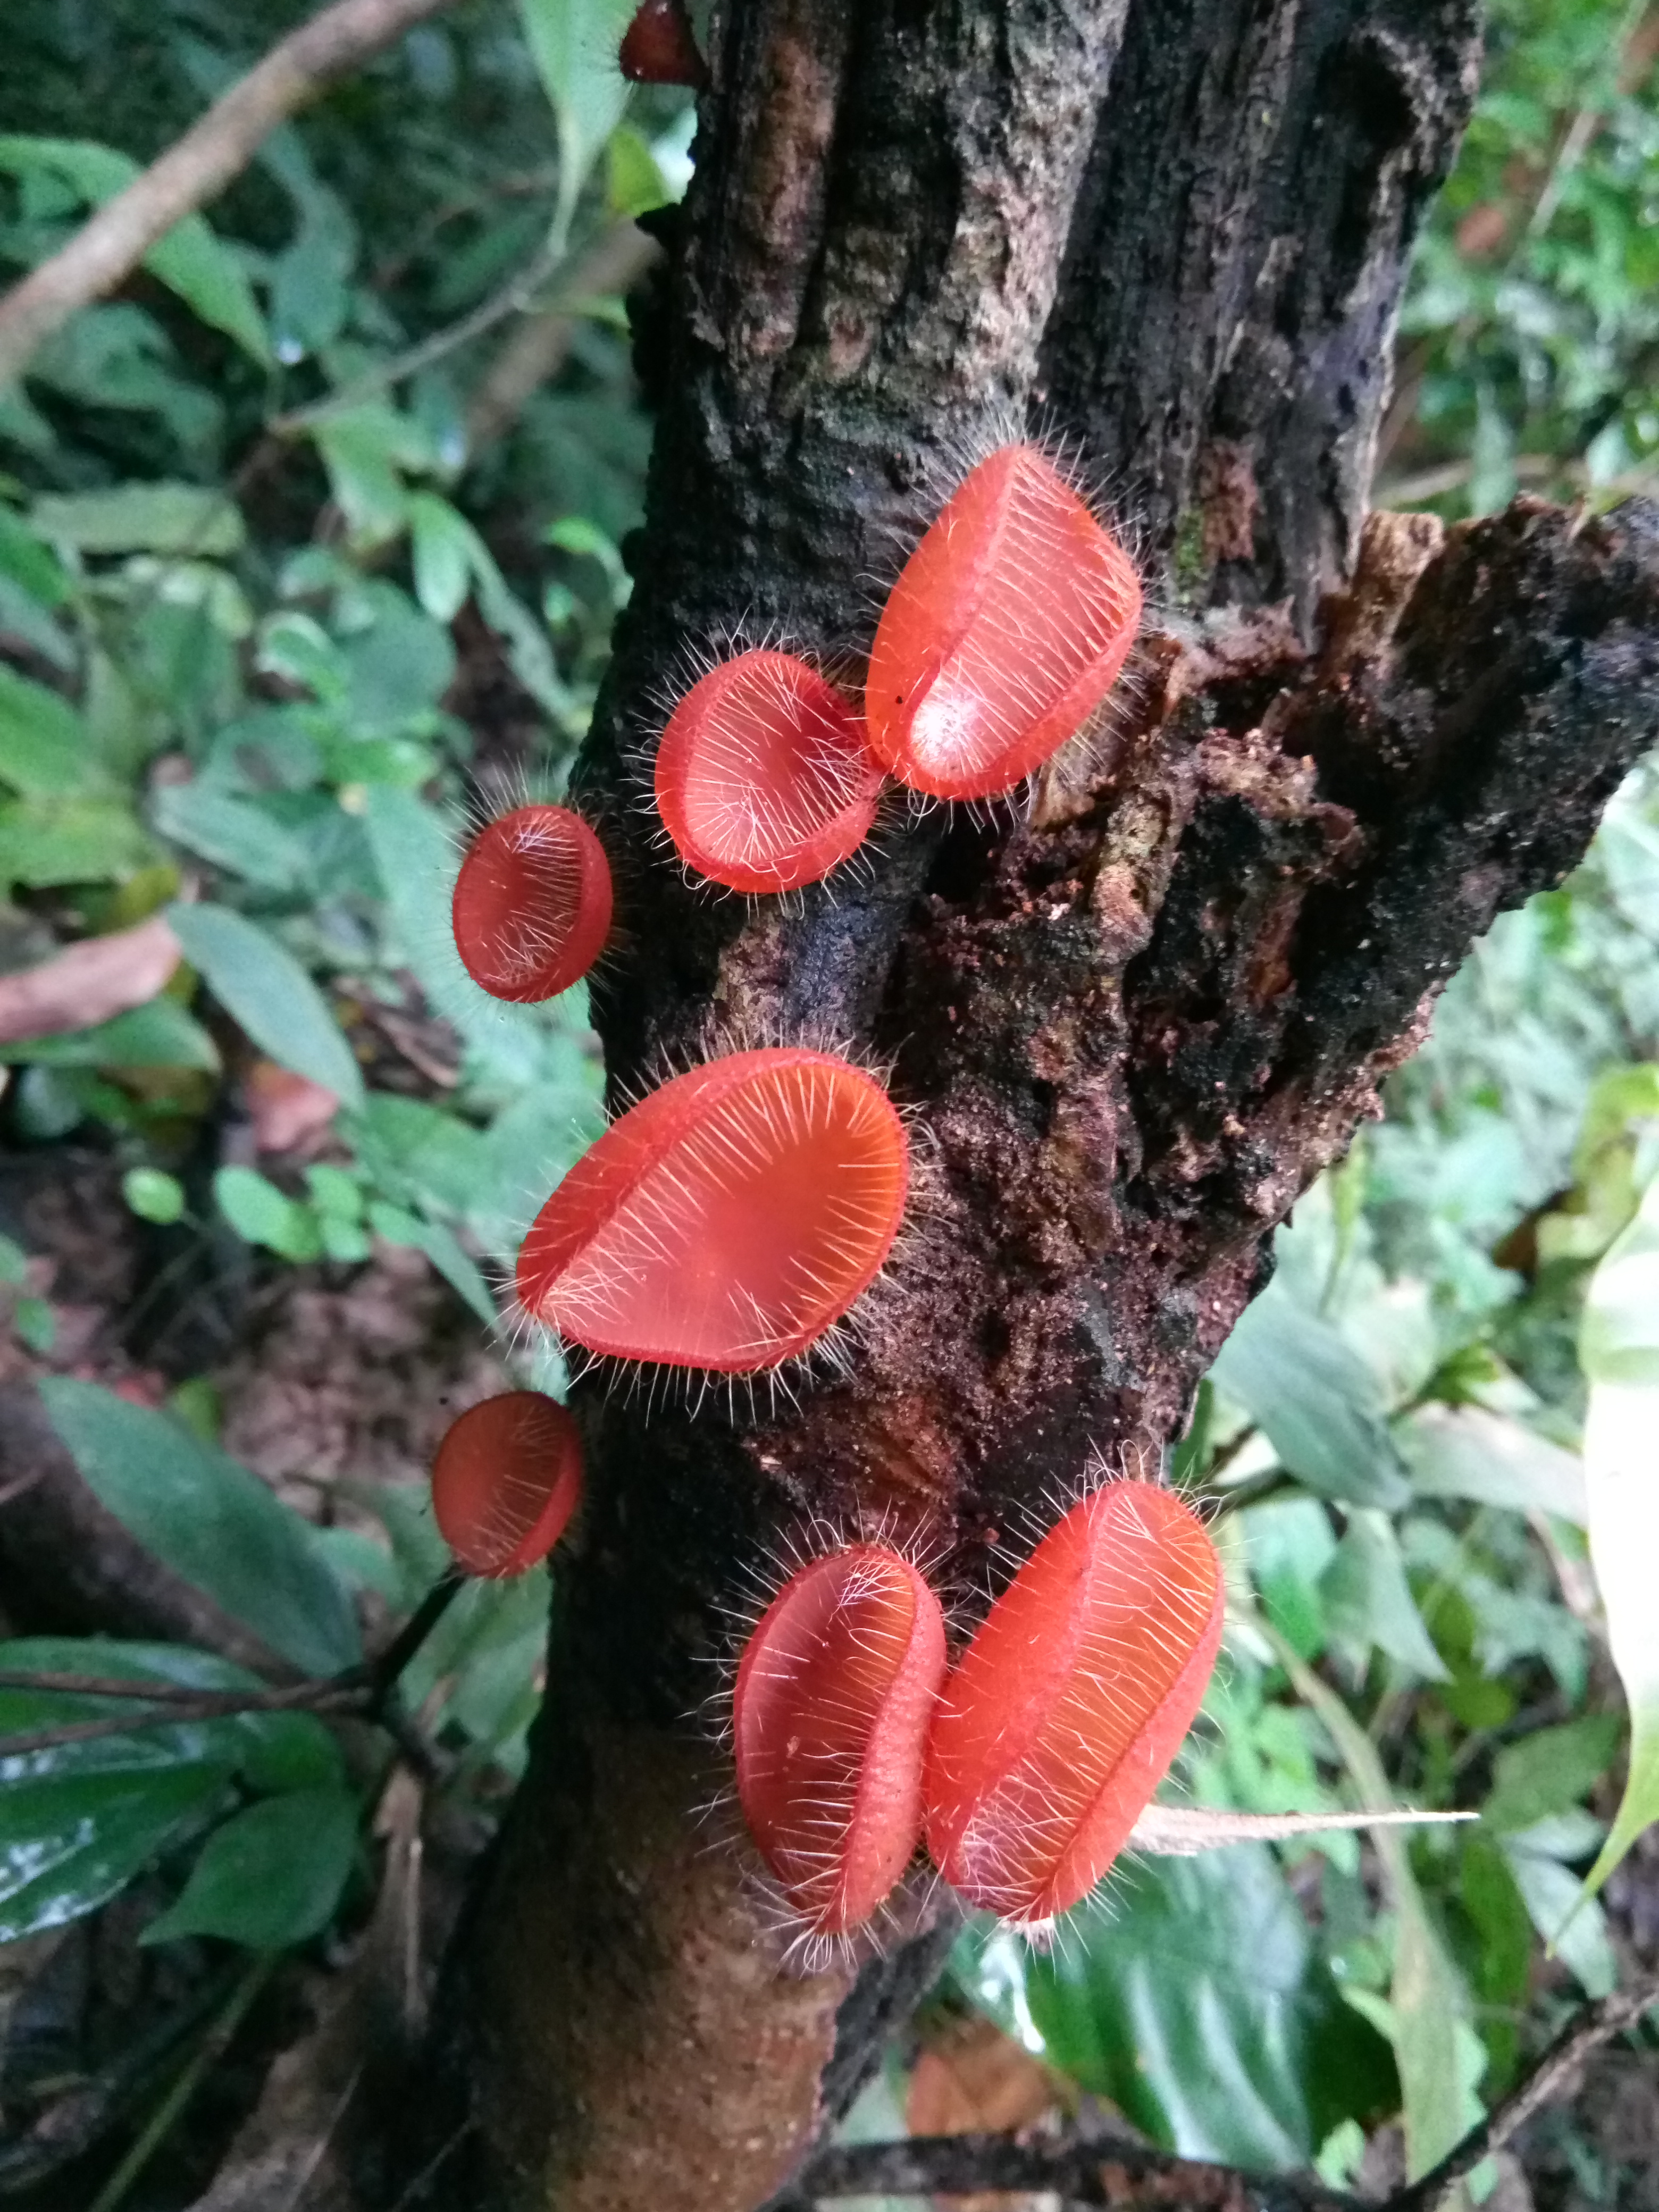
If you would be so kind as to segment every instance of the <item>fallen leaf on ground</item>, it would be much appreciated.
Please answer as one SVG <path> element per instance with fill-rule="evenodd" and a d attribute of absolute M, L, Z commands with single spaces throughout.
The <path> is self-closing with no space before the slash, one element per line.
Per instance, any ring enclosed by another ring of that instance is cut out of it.
<path fill-rule="evenodd" d="M 170 979 L 182 957 L 179 942 L 164 918 L 157 915 L 129 928 L 73 944 L 37 966 L 0 977 L 0 1043 L 10 1043 L 89 1028 L 150 1001 Z"/>

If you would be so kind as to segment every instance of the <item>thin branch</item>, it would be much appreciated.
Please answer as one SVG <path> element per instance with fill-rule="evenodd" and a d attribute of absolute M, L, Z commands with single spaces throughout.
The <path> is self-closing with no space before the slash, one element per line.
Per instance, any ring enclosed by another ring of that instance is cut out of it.
<path fill-rule="evenodd" d="M 1389 2199 L 1385 2212 L 1431 2212 L 1449 2190 L 1474 2172 L 1489 2154 L 1502 2147 L 1540 2109 L 1560 2094 L 1585 2060 L 1600 2046 L 1637 2024 L 1650 2009 L 1659 2005 L 1659 1975 L 1650 1975 L 1583 2009 L 1548 2047 L 1528 2076 L 1428 2172 Z"/>
<path fill-rule="evenodd" d="M 1025 2140 L 1013 2135 L 982 2133 L 840 2146 L 820 2154 L 793 2187 L 787 2212 L 828 2199 L 853 2196 L 1052 2192 L 1123 2209 L 1139 2202 L 1164 2207 L 1213 2208 L 1213 2212 L 1353 2212 L 1356 2200 L 1309 2177 L 1243 2173 L 1230 2166 L 1188 2160 L 1116 2136 L 1085 2135 Z"/>
<path fill-rule="evenodd" d="M 0 300 L 0 390 L 21 375 L 40 346 L 79 309 L 118 287 L 173 225 L 209 201 L 244 169 L 269 134 L 329 85 L 447 4 L 449 0 L 337 0 L 277 46 L 219 99 L 199 121 L 126 188 L 99 210 L 70 240 Z"/>
<path fill-rule="evenodd" d="M 174 1698 L 143 1710 L 103 1718 L 49 1727 L 26 1733 L 0 1736 L 0 1759 L 7 1759 L 77 1743 L 129 1734 L 138 1730 L 253 1713 L 270 1713 L 295 1711 L 340 1713 L 367 1710 L 372 1692 L 367 1681 L 342 1676 L 331 1681 L 312 1681 L 283 1688 L 252 1692 L 201 1692 Z"/>

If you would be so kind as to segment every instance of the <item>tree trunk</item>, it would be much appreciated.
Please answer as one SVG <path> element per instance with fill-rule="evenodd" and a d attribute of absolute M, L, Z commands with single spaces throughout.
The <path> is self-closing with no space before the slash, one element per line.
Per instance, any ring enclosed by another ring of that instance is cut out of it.
<path fill-rule="evenodd" d="M 592 1492 L 580 1553 L 562 1580 L 548 1698 L 528 1774 L 451 1963 L 441 2074 L 417 2147 L 442 2172 L 407 2201 L 605 2212 L 747 2212 L 783 2185 L 938 1967 L 950 1916 L 917 1889 L 886 1958 L 789 1977 L 730 1814 L 699 1814 L 726 1778 L 713 1736 L 692 1721 L 726 1640 L 720 1608 L 792 1522 L 883 1514 L 939 1535 L 963 1584 L 980 1584 L 1000 1537 L 1079 1480 L 1091 1449 L 1154 1460 L 1188 1419 L 1197 1381 L 1269 1267 L 1269 1234 L 1423 1035 L 1435 994 L 1498 910 L 1560 878 L 1652 729 L 1659 653 L 1659 520 L 1637 509 L 1595 523 L 1532 503 L 1446 534 L 1428 518 L 1364 517 L 1405 258 L 1468 110 L 1480 46 L 1472 0 L 726 0 L 712 29 L 696 171 L 641 362 L 660 416 L 633 599 L 576 785 L 617 854 L 625 945 L 594 996 L 613 1091 L 627 1093 L 708 1048 L 810 1033 L 891 1061 L 893 1092 L 917 1114 L 915 1226 L 862 1327 L 851 1379 L 809 1375 L 783 1396 L 670 1398 L 579 1385 Z M 1075 437 L 1138 540 L 1154 609 L 1112 738 L 1056 761 L 1024 815 L 887 810 L 869 879 L 782 905 L 693 890 L 652 848 L 640 755 L 687 652 L 769 628 L 854 668 L 880 592 L 969 453 L 1030 419 Z"/>

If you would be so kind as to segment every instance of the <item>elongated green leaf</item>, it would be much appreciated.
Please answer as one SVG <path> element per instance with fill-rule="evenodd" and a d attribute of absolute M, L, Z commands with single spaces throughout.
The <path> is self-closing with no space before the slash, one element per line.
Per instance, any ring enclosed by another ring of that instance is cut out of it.
<path fill-rule="evenodd" d="M 1591 1558 L 1606 1612 L 1609 1644 L 1630 1710 L 1632 1739 L 1626 1786 L 1613 1826 L 1585 1881 L 1585 1895 L 1593 1897 L 1644 1828 L 1659 1817 L 1659 1607 L 1654 1598 L 1654 1562 L 1659 1559 L 1659 1483 L 1654 1480 L 1653 1446 L 1659 1419 L 1659 1180 L 1650 1184 L 1636 1218 L 1607 1250 L 1588 1286 L 1580 1334 L 1579 1361 L 1590 1387 L 1583 1438 Z"/>
<path fill-rule="evenodd" d="M 1334 1328 L 1272 1286 L 1244 1310 L 1211 1371 L 1216 1387 L 1249 1414 L 1269 1438 L 1284 1465 L 1308 1486 L 1334 1498 L 1387 1508 L 1403 1506 L 1409 1496 L 1385 1422 L 1378 1387 L 1371 1370 Z"/>
<path fill-rule="evenodd" d="M 1018 1962 L 1023 1980 L 1019 2007 L 1044 2056 L 1092 2093 L 1108 2097 L 1154 2139 L 1187 2154 L 1264 2169 L 1304 2167 L 1330 2129 L 1345 2117 L 1371 2118 L 1392 2106 L 1395 2086 L 1386 2045 L 1343 2001 L 1269 1849 L 1249 1843 L 1188 1859 L 1150 1861 L 1117 1885 L 1098 1912 L 1077 1916 L 1054 1953 L 1001 1966 L 974 1994 L 1012 2033 L 1023 2025 L 1009 2008 L 1008 1966 Z"/>
<path fill-rule="evenodd" d="M 361 1072 L 320 992 L 292 955 L 264 929 L 228 908 L 204 903 L 169 907 L 168 918 L 191 963 L 200 971 L 212 992 L 252 1040 L 274 1060 L 320 1085 L 348 1104 L 359 1105 L 364 1094 Z"/>
<path fill-rule="evenodd" d="M 193 1764 L 238 1773 L 258 1792 L 340 1785 L 344 1776 L 342 1758 L 334 1737 L 321 1720 L 305 1713 L 248 1711 L 204 1720 L 180 1721 L 121 1735 L 93 1738 L 0 1761 L 0 1779 L 44 1779 L 112 1768 L 125 1772 Z M 33 1637 L 0 1643 L 0 1668 L 155 1683 L 192 1690 L 252 1691 L 262 1686 L 248 1670 L 211 1653 L 185 1646 L 93 1638 Z M 57 1691 L 13 1689 L 0 1692 L 0 1735 L 12 1735 L 86 1720 L 119 1717 L 131 1708 L 106 1698 Z"/>
<path fill-rule="evenodd" d="M 57 544 L 94 553 L 152 552 L 206 558 L 231 555 L 241 548 L 245 533 L 240 510 L 223 492 L 185 482 L 131 482 L 107 490 L 41 497 L 32 510 L 32 520 L 43 536 Z"/>
<path fill-rule="evenodd" d="M 186 302 L 201 319 L 230 336 L 259 362 L 268 364 L 271 357 L 264 323 L 246 272 L 238 257 L 216 237 L 200 214 L 187 215 L 144 255 L 144 265 Z M 61 178 L 86 202 L 100 206 L 125 189 L 139 173 L 138 165 L 126 155 L 94 142 L 15 135 L 0 137 L 0 168 L 15 175 L 44 171 Z"/>
<path fill-rule="evenodd" d="M 1360 1508 L 1352 1513 L 1336 1556 L 1321 1579 L 1329 1630 L 1368 1653 L 1372 1645 L 1417 1675 L 1429 1680 L 1449 1681 L 1450 1674 L 1436 1649 L 1413 1596 L 1392 1524 L 1383 1513 Z"/>
<path fill-rule="evenodd" d="M 475 1313 L 488 1326 L 494 1327 L 499 1317 L 482 1273 L 450 1231 L 441 1224 L 379 1200 L 368 1207 L 369 1225 L 391 1243 L 420 1249 Z"/>
<path fill-rule="evenodd" d="M 40 796 L 68 795 L 81 787 L 91 767 L 91 742 L 78 712 L 56 691 L 26 678 L 0 663 L 0 779 L 19 792 Z"/>
<path fill-rule="evenodd" d="M 278 890 L 292 890 L 303 884 L 309 870 L 304 844 L 262 807 L 198 782 L 165 787 L 155 800 L 153 819 L 161 833 L 216 865 L 254 883 Z"/>
<path fill-rule="evenodd" d="M 1415 1488 L 1423 1496 L 1460 1498 L 1519 1512 L 1542 1511 L 1583 1526 L 1588 1515 L 1583 1462 L 1515 1419 L 1475 1406 L 1428 1405 L 1418 1409 L 1397 1432 Z"/>
<path fill-rule="evenodd" d="M 137 1772 L 109 1769 L 34 1779 L 8 1780 L 0 1790 L 0 1942 L 81 1917 L 106 1902 L 163 1851 L 205 1825 L 225 1789 L 229 1770 L 194 1763 Z"/>
<path fill-rule="evenodd" d="M 520 11 L 530 50 L 555 112 L 560 162 L 559 212 L 562 227 L 567 227 L 588 173 L 624 110 L 629 90 L 617 65 L 617 47 L 635 10 L 634 0 L 520 0 Z"/>
<path fill-rule="evenodd" d="M 1396 1923 L 1394 1971 L 1389 2002 L 1378 2014 L 1392 2040 L 1400 2081 L 1409 2176 L 1415 2179 L 1437 2163 L 1481 2116 L 1472 2083 L 1479 2077 L 1479 2047 L 1469 2020 L 1469 1996 L 1431 1921 L 1413 1870 L 1404 1832 L 1384 1828 L 1374 1832 L 1373 1842 L 1384 1870 Z M 1392 1796 L 1375 1747 L 1335 1692 L 1304 1662 L 1283 1638 L 1268 1627 L 1267 1632 L 1299 1695 L 1324 1722 L 1364 1804 L 1379 1808 L 1388 1807 Z"/>
<path fill-rule="evenodd" d="M 296 1790 L 250 1807 L 222 1825 L 209 1839 L 179 1899 L 147 1927 L 140 1941 L 148 1945 L 195 1935 L 220 1937 L 261 1950 L 278 1950 L 319 1934 L 333 1917 L 349 1875 L 356 1845 L 357 1805 L 343 1789 Z"/>
<path fill-rule="evenodd" d="M 292 1662 L 310 1673 L 326 1675 L 356 1662 L 361 1650 L 356 1623 L 347 1600 L 311 1544 L 307 1526 L 252 1473 L 165 1415 L 139 1407 L 92 1383 L 53 1376 L 38 1385 L 49 1415 L 84 1479 L 103 1504 L 141 1543 Z"/>
<path fill-rule="evenodd" d="M 41 1039 L 16 1041 L 0 1047 L 0 1062 L 32 1062 L 46 1066 L 125 1068 L 181 1066 L 213 1073 L 220 1066 L 219 1054 L 210 1035 L 185 1007 L 164 994 L 89 1029 Z"/>
<path fill-rule="evenodd" d="M 1493 1788 L 1481 1812 L 1485 1825 L 1497 1832 L 1520 1832 L 1576 1807 L 1607 1769 L 1615 1755 L 1621 1730 L 1616 1717 L 1592 1714 L 1560 1726 L 1539 1729 L 1500 1749 L 1494 1762 Z"/>
<path fill-rule="evenodd" d="M 159 855 L 125 801 L 70 796 L 62 799 L 28 797 L 0 807 L 0 884 L 20 884 L 33 888 L 122 878 L 139 871 Z"/>

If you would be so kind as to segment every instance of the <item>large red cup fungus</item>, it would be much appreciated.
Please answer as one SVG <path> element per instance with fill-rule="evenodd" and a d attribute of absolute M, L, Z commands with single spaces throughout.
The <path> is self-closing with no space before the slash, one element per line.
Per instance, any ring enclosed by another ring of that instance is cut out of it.
<path fill-rule="evenodd" d="M 922 1821 L 921 1772 L 927 1733 L 947 1664 L 939 1601 L 912 1564 L 884 1545 L 858 1544 L 816 1561 L 793 1576 L 767 1610 L 743 1653 L 735 1688 L 733 1717 L 739 1802 L 750 1834 L 792 1906 L 814 1936 L 845 1936 L 869 1918 L 899 1881 L 920 1840 Z"/>
<path fill-rule="evenodd" d="M 968 474 L 909 557 L 882 611 L 867 675 L 866 719 L 874 753 L 896 777 L 921 793 L 951 800 L 1009 793 L 1086 722 L 1121 672 L 1139 627 L 1143 600 L 1139 576 L 1127 553 L 1039 450 L 1024 442 L 1003 446 Z"/>
<path fill-rule="evenodd" d="M 609 1356 L 740 1374 L 763 1370 L 807 1349 L 846 1312 L 884 1265 L 902 1218 L 908 1182 L 908 1146 L 902 1123 L 876 1079 L 834 1054 L 788 1047 L 731 1054 L 669 1081 L 617 1119 L 563 1178 L 534 1221 L 519 1254 L 516 1290 L 524 1311 L 577 1345 Z"/>
<path fill-rule="evenodd" d="M 500 1578 L 523 1572 L 545 1557 L 563 1533 L 581 1499 L 582 1457 L 576 1423 L 562 1406 L 538 1391 L 522 1390 L 503 1394 L 471 1407 L 452 1424 L 441 1443 L 431 1471 L 433 1504 L 438 1528 L 462 1568 L 478 1577 Z"/>
<path fill-rule="evenodd" d="M 872 827 L 883 779 L 856 708 L 806 663 L 780 651 L 751 649 L 717 665 L 701 678 L 676 705 L 664 732 L 655 763 L 655 795 L 662 820 L 681 858 L 705 877 L 733 889 L 757 894 L 787 890 L 820 878 L 855 851 Z"/>
<path fill-rule="evenodd" d="M 519 807 L 490 822 L 471 842 L 464 857 L 453 894 L 453 923 L 457 950 L 471 978 L 495 998 L 519 1004 L 538 1003 L 567 990 L 587 972 L 604 948 L 612 921 L 612 889 L 610 868 L 599 839 L 586 823 L 568 808 L 539 803 Z"/>
<path fill-rule="evenodd" d="M 1224 1609 L 1219 1561 L 1200 1521 L 1173 1492 L 1152 1484 L 1111 1482 L 1083 1498 L 1043 1537 L 994 1605 L 945 1687 L 930 1738 L 926 1781 L 927 1847 L 939 1869 L 967 1900 L 1021 1926 L 1041 1926 L 1079 1901 L 1109 1869 L 1173 1759 L 1200 1705 L 1218 1650 Z"/>

